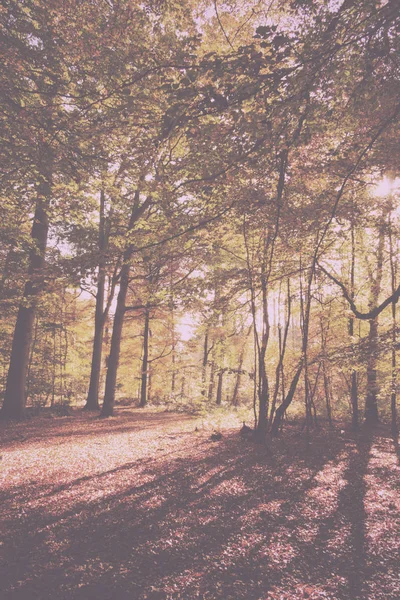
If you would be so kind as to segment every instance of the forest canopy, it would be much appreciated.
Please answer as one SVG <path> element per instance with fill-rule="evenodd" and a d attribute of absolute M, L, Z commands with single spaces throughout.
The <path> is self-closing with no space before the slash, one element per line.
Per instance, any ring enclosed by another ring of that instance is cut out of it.
<path fill-rule="evenodd" d="M 0 239 L 0 369 L 1 419 L 19 419 L 43 407 L 81 407 L 111 416 L 116 402 L 144 407 L 147 403 L 200 413 L 222 405 L 253 413 L 260 438 L 280 430 L 285 416 L 301 416 L 309 428 L 320 419 L 350 418 L 355 429 L 363 418 L 370 424 L 390 418 L 397 433 L 397 304 L 399 297 L 400 155 L 399 151 L 400 83 L 400 16 L 396 0 L 197 1 L 71 0 L 6 0 L 1 8 L 2 92 Z"/>

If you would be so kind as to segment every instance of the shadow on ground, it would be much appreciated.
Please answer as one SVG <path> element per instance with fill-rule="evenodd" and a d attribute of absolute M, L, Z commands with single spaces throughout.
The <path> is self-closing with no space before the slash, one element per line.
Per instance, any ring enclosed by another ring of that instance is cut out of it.
<path fill-rule="evenodd" d="M 366 477 L 373 440 L 372 432 L 364 432 L 353 439 L 318 433 L 307 452 L 303 440 L 293 436 L 275 442 L 272 456 L 264 449 L 245 442 L 235 433 L 226 434 L 221 442 L 213 443 L 204 435 L 182 436 L 183 450 L 178 457 L 172 452 L 158 459 L 133 461 L 91 477 L 81 476 L 59 486 L 39 486 L 30 502 L 19 508 L 14 492 L 3 496 L 3 505 L 14 502 L 17 513 L 5 522 L 2 550 L 5 558 L 5 568 L 1 574 L 5 600 L 61 598 L 68 600 L 155 599 L 254 600 L 296 598 L 369 599 L 369 580 L 385 570 L 385 560 L 373 565 L 368 557 L 367 516 L 365 507 Z M 383 598 L 392 598 L 389 585 Z"/>

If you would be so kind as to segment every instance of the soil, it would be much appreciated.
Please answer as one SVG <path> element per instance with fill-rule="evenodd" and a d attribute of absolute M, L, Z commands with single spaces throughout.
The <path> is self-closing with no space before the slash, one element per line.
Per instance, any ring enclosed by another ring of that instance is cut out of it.
<path fill-rule="evenodd" d="M 183 415 L 119 408 L 116 417 L 102 420 L 91 414 L 78 412 L 66 417 L 37 417 L 19 424 L 0 423 L 1 449 L 1 542 L 0 596 L 2 600 L 30 599 L 95 600 L 195 599 L 212 600 L 332 599 L 398 600 L 400 596 L 399 560 L 400 534 L 399 462 L 387 429 L 363 430 L 356 435 L 345 429 L 313 431 L 309 445 L 296 427 L 288 427 L 280 439 L 271 440 L 266 448 L 239 436 L 240 423 L 229 422 L 220 439 L 211 439 L 212 430 L 199 421 Z"/>

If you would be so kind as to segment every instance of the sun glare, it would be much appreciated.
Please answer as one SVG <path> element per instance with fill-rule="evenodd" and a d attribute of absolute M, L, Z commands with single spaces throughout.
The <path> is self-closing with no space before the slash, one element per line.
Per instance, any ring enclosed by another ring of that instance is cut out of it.
<path fill-rule="evenodd" d="M 379 181 L 373 189 L 373 195 L 376 197 L 384 197 L 389 195 L 394 192 L 399 190 L 400 186 L 400 178 L 396 177 L 395 179 L 385 176 Z"/>

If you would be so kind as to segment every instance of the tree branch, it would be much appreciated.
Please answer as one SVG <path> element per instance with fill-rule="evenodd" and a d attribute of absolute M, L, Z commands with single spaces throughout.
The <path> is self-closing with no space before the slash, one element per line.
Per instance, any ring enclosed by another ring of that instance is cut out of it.
<path fill-rule="evenodd" d="M 371 320 L 376 318 L 388 305 L 397 303 L 400 297 L 400 286 L 396 289 L 392 295 L 384 300 L 381 304 L 375 307 L 366 313 L 361 312 L 358 310 L 345 285 L 318 263 L 318 266 L 322 272 L 338 286 L 342 291 L 344 297 L 347 301 L 353 313 L 358 319 L 365 320 Z"/>

